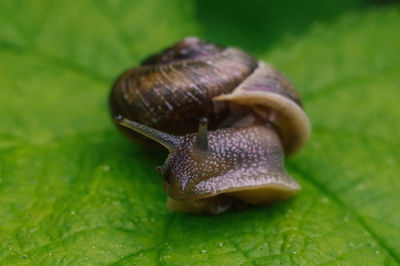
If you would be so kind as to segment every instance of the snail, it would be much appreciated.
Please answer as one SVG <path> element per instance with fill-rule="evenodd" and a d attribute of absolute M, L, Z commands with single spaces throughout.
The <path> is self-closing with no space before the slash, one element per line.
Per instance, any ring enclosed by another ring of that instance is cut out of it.
<path fill-rule="evenodd" d="M 268 64 L 262 61 L 258 61 L 240 49 L 212 44 L 194 37 L 189 37 L 144 60 L 141 65 L 125 72 L 114 83 L 109 100 L 111 112 L 115 122 L 125 135 L 134 140 L 143 142 L 145 138 L 157 142 L 169 150 L 169 154 L 163 166 L 157 168 L 163 175 L 164 189 L 168 195 L 167 206 L 172 211 L 217 214 L 246 205 L 268 204 L 295 196 L 301 187 L 284 169 L 284 157 L 291 155 L 305 144 L 310 135 L 310 122 L 302 107 L 300 98 L 293 85 L 284 75 Z"/>

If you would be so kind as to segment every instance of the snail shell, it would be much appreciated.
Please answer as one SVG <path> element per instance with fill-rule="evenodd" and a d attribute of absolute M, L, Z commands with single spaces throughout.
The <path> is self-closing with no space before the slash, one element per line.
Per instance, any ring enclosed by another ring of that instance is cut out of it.
<path fill-rule="evenodd" d="M 269 65 L 252 57 L 239 49 L 214 45 L 192 37 L 188 38 L 161 52 L 146 59 L 140 66 L 127 71 L 118 78 L 113 87 L 110 97 L 111 112 L 118 124 L 130 138 L 139 139 L 139 135 L 143 135 L 162 144 L 169 149 L 170 154 L 161 170 L 164 177 L 164 187 L 169 197 L 166 205 L 173 210 L 212 213 L 219 213 L 236 206 L 242 202 L 253 204 L 265 204 L 293 196 L 300 190 L 300 186 L 285 171 L 282 157 L 292 154 L 305 143 L 310 134 L 310 123 L 301 106 L 300 98 L 294 87 L 285 76 Z"/>

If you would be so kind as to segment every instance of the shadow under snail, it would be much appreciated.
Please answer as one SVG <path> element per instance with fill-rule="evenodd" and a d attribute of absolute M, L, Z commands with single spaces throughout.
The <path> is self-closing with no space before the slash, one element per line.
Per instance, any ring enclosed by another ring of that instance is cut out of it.
<path fill-rule="evenodd" d="M 236 48 L 217 46 L 190 36 L 163 51 L 145 59 L 141 65 L 125 72 L 117 80 L 113 86 L 109 101 L 112 115 L 122 131 L 131 139 L 143 141 L 143 136 L 157 142 L 169 150 L 169 154 L 164 165 L 159 168 L 163 175 L 164 188 L 168 196 L 167 203 L 168 208 L 175 211 L 218 214 L 245 204 L 268 204 L 294 196 L 300 189 L 299 184 L 285 171 L 283 158 L 292 154 L 306 142 L 310 134 L 310 123 L 302 107 L 299 95 L 285 76 L 263 61 L 258 61 L 248 54 Z"/>

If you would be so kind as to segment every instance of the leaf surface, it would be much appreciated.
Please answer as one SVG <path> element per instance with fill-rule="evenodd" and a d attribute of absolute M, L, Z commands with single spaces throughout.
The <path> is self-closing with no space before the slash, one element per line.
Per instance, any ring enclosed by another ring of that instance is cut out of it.
<path fill-rule="evenodd" d="M 263 264 L 270 265 L 285 264 L 396 265 L 400 263 L 400 190 L 399 173 L 400 85 L 400 11 L 397 5 L 380 6 L 368 5 L 355 1 L 341 1 L 325 5 L 316 1 L 293 1 L 295 12 L 284 3 L 269 4 L 257 1 L 247 5 L 230 3 L 226 10 L 217 12 L 225 6 L 208 1 L 99 1 L 61 2 L 62 1 L 0 1 L 0 83 L 2 95 L 0 102 L 0 264 L 140 264 Z M 286 168 L 303 187 L 297 198 L 271 206 L 255 208 L 214 217 L 172 213 L 166 209 L 161 179 L 153 168 L 164 161 L 165 155 L 130 143 L 117 132 L 110 120 L 107 104 L 107 98 L 113 80 L 124 70 L 139 63 L 145 57 L 188 35 L 194 35 L 217 42 L 239 46 L 278 67 L 294 81 L 303 97 L 304 104 L 313 126 L 312 136 L 307 146 L 298 154 L 286 161 Z"/>

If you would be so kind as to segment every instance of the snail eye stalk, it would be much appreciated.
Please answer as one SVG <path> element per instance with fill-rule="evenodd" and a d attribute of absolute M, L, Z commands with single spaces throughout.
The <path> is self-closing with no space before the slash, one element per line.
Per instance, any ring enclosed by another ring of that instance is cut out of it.
<path fill-rule="evenodd" d="M 166 133 L 144 125 L 128 119 L 120 115 L 116 115 L 114 118 L 115 123 L 122 126 L 126 127 L 151 139 L 157 142 L 169 150 L 169 152 L 173 152 L 181 142 L 181 137 L 172 135 Z"/>
<path fill-rule="evenodd" d="M 207 132 L 208 124 L 208 119 L 204 117 L 202 118 L 201 118 L 199 122 L 199 126 L 197 134 L 196 143 L 196 148 L 200 151 L 204 153 L 207 153 L 209 149 L 208 140 L 208 130 Z"/>

